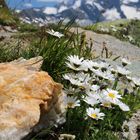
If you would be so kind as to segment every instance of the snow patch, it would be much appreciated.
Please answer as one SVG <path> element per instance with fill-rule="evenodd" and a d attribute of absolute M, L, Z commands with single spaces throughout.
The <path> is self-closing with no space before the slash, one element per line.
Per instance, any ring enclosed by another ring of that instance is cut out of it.
<path fill-rule="evenodd" d="M 18 9 L 14 12 L 19 13 L 22 11 Z"/>
<path fill-rule="evenodd" d="M 38 12 L 42 10 L 35 8 L 34 11 Z"/>
<path fill-rule="evenodd" d="M 99 3 L 95 2 L 94 1 L 94 5 L 101 11 L 101 10 L 105 10 L 104 9 Z"/>
<path fill-rule="evenodd" d="M 69 8 L 66 6 L 62 6 L 64 5 L 60 6 L 59 10 L 58 8 L 58 13 L 60 13 Z"/>
<path fill-rule="evenodd" d="M 93 5 L 93 2 L 95 2 L 95 0 L 86 0 L 85 3 L 91 5 Z"/>
<path fill-rule="evenodd" d="M 73 9 L 76 9 L 80 7 L 81 5 L 81 0 L 77 0 L 77 2 L 76 0 L 73 6 L 72 5 Z"/>
<path fill-rule="evenodd" d="M 124 5 L 125 4 L 129 4 L 131 2 L 136 3 L 140 1 L 138 0 L 123 0 Z"/>
<path fill-rule="evenodd" d="M 108 10 L 106 10 L 106 12 L 102 15 L 104 16 L 106 20 L 113 20 L 120 19 L 121 18 L 120 13 L 119 14 L 116 8 L 112 8 Z"/>

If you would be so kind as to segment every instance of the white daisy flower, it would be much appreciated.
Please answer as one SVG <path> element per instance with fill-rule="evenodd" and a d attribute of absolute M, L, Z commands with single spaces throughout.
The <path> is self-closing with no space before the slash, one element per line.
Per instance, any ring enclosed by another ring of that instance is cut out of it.
<path fill-rule="evenodd" d="M 103 100 L 101 104 L 101 106 L 103 106 L 107 108 L 112 108 L 111 103 L 104 100 Z"/>
<path fill-rule="evenodd" d="M 112 25 L 110 26 L 112 30 L 112 31 L 116 32 L 117 30 L 116 26 Z"/>
<path fill-rule="evenodd" d="M 84 60 L 82 64 L 82 65 L 85 69 L 86 72 L 89 68 L 91 70 L 93 68 L 94 64 L 95 63 L 91 60 Z"/>
<path fill-rule="evenodd" d="M 118 91 L 107 88 L 106 90 L 103 90 L 102 95 L 103 95 L 103 99 L 105 99 L 105 100 L 114 104 L 117 104 L 118 100 L 122 98 L 121 95 L 118 94 Z"/>
<path fill-rule="evenodd" d="M 114 67 L 110 67 L 110 71 L 114 74 L 118 72 L 117 71 Z"/>
<path fill-rule="evenodd" d="M 100 31 L 105 32 L 109 33 L 108 32 L 110 31 L 108 30 L 110 29 L 101 27 L 100 30 Z"/>
<path fill-rule="evenodd" d="M 103 78 L 107 80 L 114 81 L 115 79 L 114 75 L 110 72 L 112 71 L 107 71 L 109 70 L 105 71 L 104 71 L 102 75 L 102 79 Z"/>
<path fill-rule="evenodd" d="M 82 58 L 79 58 L 79 56 L 75 55 L 72 56 L 71 54 L 69 57 L 68 55 L 68 60 L 69 62 L 79 66 L 80 64 L 81 66 L 83 60 L 84 60 L 83 56 Z"/>
<path fill-rule="evenodd" d="M 80 106 L 80 100 L 77 100 L 77 98 L 68 96 L 64 99 L 65 108 L 74 108 L 78 106 Z"/>
<path fill-rule="evenodd" d="M 87 104 L 94 106 L 94 105 L 99 103 L 100 97 L 98 93 L 96 91 L 95 93 L 90 92 L 86 94 L 88 95 L 83 99 Z"/>
<path fill-rule="evenodd" d="M 71 73 L 69 73 L 64 75 L 63 74 L 63 78 L 66 80 L 70 81 L 71 84 L 76 85 L 81 85 L 82 83 L 77 79 L 76 78 L 75 74 Z"/>
<path fill-rule="evenodd" d="M 93 67 L 94 69 L 95 67 L 95 69 L 100 67 L 100 64 L 96 62 L 94 62 L 92 63 Z"/>
<path fill-rule="evenodd" d="M 89 89 L 90 87 L 90 82 L 91 78 L 89 74 L 86 74 L 82 72 L 80 73 L 75 74 L 73 73 L 69 73 L 64 75 L 63 78 L 70 81 L 72 83 L 70 84 L 77 85 L 78 86 L 87 89 L 85 88 Z"/>
<path fill-rule="evenodd" d="M 87 115 L 92 118 L 96 120 L 100 119 L 104 119 L 102 118 L 106 115 L 104 113 L 100 113 L 100 109 L 96 108 L 95 109 L 91 108 L 89 108 L 85 111 L 87 111 Z"/>
<path fill-rule="evenodd" d="M 101 76 L 102 77 L 103 72 L 99 69 L 95 70 L 97 69 L 92 69 L 92 71 L 95 75 L 100 77 Z"/>
<path fill-rule="evenodd" d="M 111 108 L 112 106 L 111 105 L 112 103 L 110 101 L 106 100 L 105 96 L 101 94 L 100 95 L 100 100 L 99 98 L 101 105 L 102 106 L 103 106 L 107 108 Z"/>
<path fill-rule="evenodd" d="M 84 67 L 84 65 L 82 65 L 82 63 L 84 59 L 83 57 L 81 58 L 78 57 L 80 56 L 74 55 L 73 56 L 72 55 L 68 56 L 68 59 L 66 59 L 70 62 L 66 62 L 67 66 L 72 69 L 78 71 L 83 70 L 88 68 Z"/>
<path fill-rule="evenodd" d="M 64 36 L 62 33 L 57 32 L 52 29 L 45 32 L 47 32 L 47 33 L 53 36 L 60 38 Z"/>
<path fill-rule="evenodd" d="M 107 70 L 109 66 L 110 68 L 110 66 L 108 63 L 104 62 L 96 63 L 98 62 L 93 62 L 92 65 L 93 68 L 91 70 L 94 72 L 98 67 L 98 69 L 102 69 Z"/>
<path fill-rule="evenodd" d="M 106 71 L 102 72 L 100 69 L 96 70 L 92 70 L 94 69 L 91 70 L 99 77 L 101 77 L 107 80 L 114 81 L 115 79 L 114 75 L 110 72 L 112 71 Z"/>
<path fill-rule="evenodd" d="M 92 85 L 90 89 L 93 91 L 96 91 L 100 89 L 100 86 L 96 85 Z"/>
<path fill-rule="evenodd" d="M 96 85 L 92 85 L 91 86 L 90 81 L 87 83 L 86 84 L 85 92 L 88 93 L 94 91 L 94 92 L 98 90 L 100 87 Z M 92 81 L 91 80 L 91 82 L 92 82 Z"/>
<path fill-rule="evenodd" d="M 90 75 L 88 74 L 86 74 L 82 72 L 81 72 L 77 74 L 76 73 L 77 80 L 78 78 L 81 82 L 86 81 L 90 81 L 91 79 Z"/>
<path fill-rule="evenodd" d="M 132 76 L 128 75 L 126 75 L 126 77 L 128 81 L 132 81 Z"/>
<path fill-rule="evenodd" d="M 122 75 L 127 75 L 131 73 L 130 71 L 125 69 L 125 68 L 118 66 L 117 65 L 116 70 L 117 72 Z"/>
<path fill-rule="evenodd" d="M 91 86 L 90 83 L 92 79 L 92 77 L 88 74 L 86 74 L 82 72 L 77 74 L 76 73 L 76 77 L 79 82 L 75 85 L 78 85 L 80 87 L 88 90 Z"/>
<path fill-rule="evenodd" d="M 93 106 L 99 103 L 99 100 L 96 100 L 96 99 L 92 97 L 86 96 L 85 99 L 82 100 L 84 101 L 88 104 L 92 106 Z"/>
<path fill-rule="evenodd" d="M 117 32 L 117 29 L 116 28 L 112 28 L 112 31 Z"/>
<path fill-rule="evenodd" d="M 99 65 L 100 68 L 108 68 L 110 65 L 108 63 L 104 62 L 100 62 Z"/>
<path fill-rule="evenodd" d="M 125 65 L 123 66 L 127 65 L 132 63 L 126 58 L 122 58 L 121 60 L 123 65 Z"/>
<path fill-rule="evenodd" d="M 84 60 L 83 63 L 84 66 L 88 68 L 87 69 L 93 70 L 91 69 L 95 70 L 93 69 L 104 68 L 108 68 L 109 64 L 105 63 L 107 62 L 102 62 L 98 63 L 91 60 Z"/>
<path fill-rule="evenodd" d="M 130 111 L 130 109 L 127 105 L 122 102 L 118 100 L 117 105 L 124 111 Z"/>
<path fill-rule="evenodd" d="M 130 42 L 135 40 L 134 39 L 132 36 L 131 36 L 129 35 L 127 36 Z"/>
<path fill-rule="evenodd" d="M 66 93 L 68 95 L 74 95 L 76 93 L 80 92 L 80 89 L 78 88 L 74 88 L 71 86 L 70 85 L 68 89 L 66 88 L 64 89 L 64 93 Z"/>
<path fill-rule="evenodd" d="M 140 78 L 134 77 L 132 79 L 133 83 L 137 86 L 140 86 Z"/>
<path fill-rule="evenodd" d="M 95 100 L 100 100 L 101 96 L 101 93 L 99 92 L 92 91 L 87 93 L 86 92 L 87 96 L 97 99 Z"/>

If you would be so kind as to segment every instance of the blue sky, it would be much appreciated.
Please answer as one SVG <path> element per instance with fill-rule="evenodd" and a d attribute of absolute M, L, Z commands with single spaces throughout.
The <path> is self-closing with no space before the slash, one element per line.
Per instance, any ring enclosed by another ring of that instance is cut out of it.
<path fill-rule="evenodd" d="M 57 4 L 57 3 L 61 1 L 62 0 L 6 0 L 7 3 L 10 8 L 15 9 L 24 9 L 34 7 L 40 7 L 49 6 L 53 6 Z"/>

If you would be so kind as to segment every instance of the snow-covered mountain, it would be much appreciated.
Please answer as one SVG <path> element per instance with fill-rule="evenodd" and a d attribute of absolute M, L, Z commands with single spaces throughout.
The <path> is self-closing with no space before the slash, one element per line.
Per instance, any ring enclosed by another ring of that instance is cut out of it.
<path fill-rule="evenodd" d="M 68 21 L 75 17 L 76 18 L 76 22 L 81 25 L 86 25 L 94 23 L 99 21 L 103 21 L 114 20 L 122 18 L 129 18 L 127 19 L 135 18 L 140 19 L 140 0 L 61 0 L 61 2 L 55 6 L 53 7 L 33 8 L 24 10 L 20 12 L 20 14 L 22 18 L 25 22 L 36 22 L 42 24 L 50 22 L 56 22 L 60 20 L 60 19 L 64 19 L 64 21 Z"/>

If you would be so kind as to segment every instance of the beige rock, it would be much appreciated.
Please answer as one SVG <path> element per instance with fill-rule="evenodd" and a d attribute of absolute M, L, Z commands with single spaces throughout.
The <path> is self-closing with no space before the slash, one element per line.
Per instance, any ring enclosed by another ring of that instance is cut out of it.
<path fill-rule="evenodd" d="M 30 132 L 34 126 L 35 130 L 37 130 L 44 127 L 48 127 L 49 124 L 56 123 L 54 124 L 60 123 L 64 121 L 63 116 L 64 112 L 63 108 L 62 99 L 63 95 L 62 90 L 62 85 L 55 82 L 53 80 L 48 74 L 47 72 L 39 71 L 40 67 L 42 63 L 42 57 L 38 57 L 28 60 L 22 59 L 22 58 L 17 60 L 10 63 L 0 63 L 0 140 L 19 140 Z"/>

